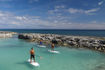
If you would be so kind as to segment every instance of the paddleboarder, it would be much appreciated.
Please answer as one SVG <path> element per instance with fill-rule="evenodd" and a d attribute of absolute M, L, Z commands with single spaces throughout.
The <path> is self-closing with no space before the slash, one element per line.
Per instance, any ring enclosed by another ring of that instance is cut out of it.
<path fill-rule="evenodd" d="M 51 45 L 51 50 L 54 51 L 54 48 L 55 46 L 53 42 Z"/>
<path fill-rule="evenodd" d="M 35 52 L 33 48 L 33 46 L 30 51 L 30 63 L 32 63 L 32 59 L 33 59 L 35 63 Z"/>
<path fill-rule="evenodd" d="M 39 45 L 43 45 L 42 40 L 40 40 Z"/>

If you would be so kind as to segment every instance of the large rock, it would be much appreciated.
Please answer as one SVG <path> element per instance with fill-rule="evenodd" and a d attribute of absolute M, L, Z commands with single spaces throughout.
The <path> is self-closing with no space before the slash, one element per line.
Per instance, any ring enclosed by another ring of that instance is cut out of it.
<path fill-rule="evenodd" d="M 105 44 L 105 41 L 101 40 L 98 42 L 101 44 Z"/>
<path fill-rule="evenodd" d="M 57 44 L 58 44 L 57 40 L 53 39 L 52 42 L 52 43 Z"/>

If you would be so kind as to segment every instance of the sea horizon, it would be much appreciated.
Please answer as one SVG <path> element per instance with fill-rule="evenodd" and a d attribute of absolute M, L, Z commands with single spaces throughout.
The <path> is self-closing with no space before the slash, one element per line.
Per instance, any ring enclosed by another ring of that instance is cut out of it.
<path fill-rule="evenodd" d="M 105 30 L 105 29 L 25 29 L 19 28 L 21 29 L 12 28 L 8 29 L 4 28 L 5 29 L 0 29 L 1 30 L 12 30 L 10 29 L 17 30 Z"/>
<path fill-rule="evenodd" d="M 83 29 L 85 30 L 79 29 L 0 29 L 0 31 L 8 31 L 20 33 L 36 33 L 49 34 L 54 34 L 67 35 L 81 36 L 94 36 L 101 37 L 105 37 L 105 30 L 97 30 Z"/>

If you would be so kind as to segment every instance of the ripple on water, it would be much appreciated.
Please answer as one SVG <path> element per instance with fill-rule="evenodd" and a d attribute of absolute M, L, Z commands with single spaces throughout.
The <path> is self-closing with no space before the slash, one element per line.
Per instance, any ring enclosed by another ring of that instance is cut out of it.
<path fill-rule="evenodd" d="M 0 42 L 0 70 L 105 70 L 105 54 L 103 53 L 93 51 L 84 49 L 74 49 L 62 47 L 59 48 L 59 47 L 54 50 L 57 50 L 61 53 L 59 54 L 52 54 L 48 52 L 48 49 L 50 48 L 39 48 L 35 43 L 31 43 L 21 40 L 17 39 L 13 39 L 12 38 L 8 39 L 1 39 Z M 27 62 L 27 60 L 28 60 L 30 56 L 29 55 L 29 51 L 31 47 L 34 47 L 34 51 L 35 49 L 36 53 L 38 56 L 36 56 L 36 60 L 40 65 L 40 67 L 34 67 Z M 41 59 L 40 60 L 40 55 L 43 58 Z"/>

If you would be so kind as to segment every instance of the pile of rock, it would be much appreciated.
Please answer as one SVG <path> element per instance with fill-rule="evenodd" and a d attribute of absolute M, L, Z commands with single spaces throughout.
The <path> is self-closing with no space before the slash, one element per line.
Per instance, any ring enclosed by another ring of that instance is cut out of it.
<path fill-rule="evenodd" d="M 105 38 L 103 37 L 96 37 L 82 36 L 72 36 L 64 35 L 50 34 L 40 34 L 32 33 L 28 34 L 27 33 L 23 34 L 19 34 L 18 37 L 19 39 L 23 39 L 32 41 L 39 42 L 39 40 L 43 40 L 44 44 L 51 44 L 52 42 L 56 44 L 57 45 L 61 46 L 74 47 L 79 47 L 77 48 L 82 47 L 92 49 L 101 51 L 105 51 Z"/>
<path fill-rule="evenodd" d="M 7 38 L 12 37 L 13 34 L 17 34 L 14 32 L 10 32 L 4 31 L 0 31 L 0 38 Z"/>

